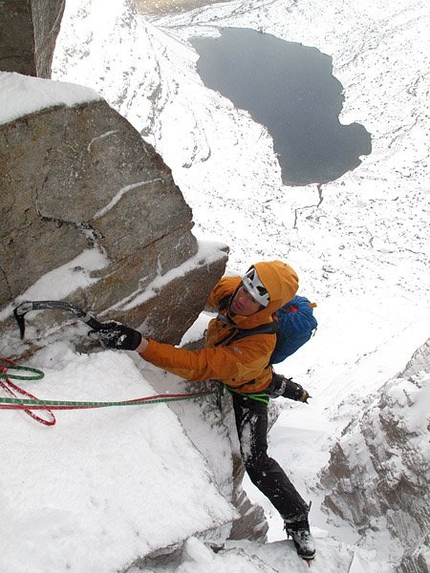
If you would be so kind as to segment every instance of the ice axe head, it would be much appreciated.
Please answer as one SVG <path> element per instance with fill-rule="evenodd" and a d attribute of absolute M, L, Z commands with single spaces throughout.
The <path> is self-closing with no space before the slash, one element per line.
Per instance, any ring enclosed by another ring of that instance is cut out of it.
<path fill-rule="evenodd" d="M 20 330 L 21 339 L 23 339 L 25 331 L 25 322 L 24 315 L 31 310 L 52 310 L 57 309 L 70 312 L 75 316 L 84 322 L 90 327 L 95 330 L 99 330 L 104 325 L 92 316 L 75 305 L 66 301 L 46 300 L 42 301 L 27 301 L 20 304 L 14 309 L 14 315 Z"/>
<path fill-rule="evenodd" d="M 19 328 L 20 332 L 20 338 L 23 339 L 25 332 L 25 319 L 24 317 L 27 312 L 32 309 L 32 302 L 24 302 L 19 305 L 15 308 L 13 312 Z"/>

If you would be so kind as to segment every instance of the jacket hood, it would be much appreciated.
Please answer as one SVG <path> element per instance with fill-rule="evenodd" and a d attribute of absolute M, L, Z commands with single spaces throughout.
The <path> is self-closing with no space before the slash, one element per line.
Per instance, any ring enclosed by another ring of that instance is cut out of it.
<path fill-rule="evenodd" d="M 271 322 L 273 314 L 282 306 L 292 299 L 295 295 L 298 289 L 298 277 L 295 271 L 289 265 L 278 260 L 267 262 L 260 262 L 252 265 L 256 270 L 261 281 L 269 293 L 270 299 L 268 306 L 249 316 L 244 316 L 234 315 L 234 322 L 239 326 L 243 328 L 252 328 L 260 324 Z"/>

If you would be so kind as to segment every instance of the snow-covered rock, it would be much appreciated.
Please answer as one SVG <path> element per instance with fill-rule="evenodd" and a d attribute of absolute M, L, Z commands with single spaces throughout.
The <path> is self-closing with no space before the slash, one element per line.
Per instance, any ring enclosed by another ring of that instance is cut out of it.
<path fill-rule="evenodd" d="M 6 215 L 0 233 L 2 256 L 0 280 L 0 321 L 10 318 L 12 302 L 37 299 L 37 282 L 51 274 L 49 300 L 68 297 L 70 301 L 97 314 L 109 311 L 108 319 L 126 322 L 137 329 L 145 322 L 146 332 L 168 342 L 177 342 L 199 314 L 212 287 L 223 273 L 227 256 L 225 247 L 211 243 L 199 244 L 192 232 L 192 212 L 174 181 L 171 172 L 151 145 L 143 141 L 139 133 L 94 91 L 79 85 L 35 78 L 14 73 L 0 72 L 0 145 L 3 151 L 0 179 Z M 44 337 L 48 327 L 69 318 L 63 314 L 60 320 L 51 312 L 38 323 Z M 174 291 L 182 293 L 180 298 L 171 296 Z M 3 323 L 0 328 L 3 333 L 8 325 Z"/>
<path fill-rule="evenodd" d="M 415 353 L 407 367 L 400 375 L 382 387 L 377 398 L 365 411 L 358 421 L 351 424 L 340 441 L 332 450 L 329 466 L 323 471 L 321 482 L 329 491 L 325 498 L 325 506 L 337 515 L 353 524 L 362 536 L 361 544 L 378 550 L 380 555 L 386 553 L 385 558 L 397 563 L 397 571 L 427 573 L 430 562 L 430 487 L 429 409 L 430 401 L 430 341 Z"/>

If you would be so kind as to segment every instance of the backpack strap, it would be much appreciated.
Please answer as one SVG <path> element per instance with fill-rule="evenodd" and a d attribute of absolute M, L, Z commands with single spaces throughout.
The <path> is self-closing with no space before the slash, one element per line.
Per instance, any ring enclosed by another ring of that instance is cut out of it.
<path fill-rule="evenodd" d="M 280 328 L 278 322 L 274 322 L 263 324 L 253 328 L 249 329 L 242 329 L 238 328 L 236 333 L 228 343 L 228 345 L 240 339 L 244 338 L 258 334 L 277 334 Z"/>
<path fill-rule="evenodd" d="M 231 328 L 225 337 L 217 342 L 214 346 L 218 346 L 224 343 L 225 346 L 229 346 L 234 342 L 243 338 L 259 334 L 277 334 L 279 330 L 279 326 L 278 322 L 266 323 L 250 329 L 242 329 L 230 322 L 228 318 L 223 315 L 218 315 L 217 318 L 226 324 L 230 324 Z M 237 388 L 233 389 L 227 386 L 227 388 L 230 392 L 237 393 L 248 398 L 268 404 L 269 402 L 269 394 L 265 391 L 258 393 L 249 394 L 240 392 L 240 388 L 246 387 L 248 385 L 252 384 L 256 381 L 254 379 L 246 382 Z"/>
<path fill-rule="evenodd" d="M 240 339 L 259 334 L 275 334 L 279 332 L 279 324 L 274 321 L 274 322 L 263 324 L 253 328 L 249 329 L 243 329 L 238 327 L 232 323 L 231 326 L 232 327 L 228 334 L 222 339 L 215 343 L 215 346 L 218 346 L 224 343 L 225 346 L 228 346 Z M 222 320 L 223 322 L 227 322 L 223 315 L 218 315 L 218 319 Z"/>

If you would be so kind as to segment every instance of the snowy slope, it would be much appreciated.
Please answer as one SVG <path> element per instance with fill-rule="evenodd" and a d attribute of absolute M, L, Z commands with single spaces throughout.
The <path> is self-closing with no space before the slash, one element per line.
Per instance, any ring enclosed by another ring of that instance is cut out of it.
<path fill-rule="evenodd" d="M 325 304 L 330 296 L 341 295 L 342 303 L 363 313 L 375 314 L 375 307 L 384 319 L 382 338 L 422 318 L 428 303 L 428 282 L 424 280 L 429 251 L 429 243 L 426 231 L 428 218 L 427 143 L 428 38 L 426 32 L 430 13 L 426 3 L 415 1 L 404 10 L 393 1 L 374 6 L 370 1 L 356 8 L 354 2 L 331 3 L 331 8 L 317 9 L 312 2 L 300 2 L 300 7 L 284 2 L 232 2 L 157 21 L 135 20 L 125 40 L 123 22 L 118 18 L 101 36 L 82 33 L 82 0 L 69 3 L 55 61 L 55 76 L 95 87 L 153 143 L 173 171 L 176 180 L 193 209 L 198 233 L 216 236 L 233 247 L 229 267 L 238 272 L 256 258 L 276 257 L 286 259 L 299 270 L 303 289 Z M 203 86 L 195 68 L 197 56 L 187 40 L 195 34 L 215 34 L 217 25 L 249 26 L 267 31 L 287 40 L 310 44 L 333 57 L 333 73 L 344 84 L 346 100 L 342 117 L 347 122 L 360 121 L 372 134 L 373 152 L 355 171 L 328 185 L 284 188 L 270 139 L 264 127 L 253 122 L 246 111 L 236 109 L 228 100 Z M 92 19 L 103 18 L 100 0 L 92 2 Z M 108 58 L 111 63 L 107 69 L 104 60 Z"/>
<path fill-rule="evenodd" d="M 315 572 L 354 573 L 391 572 L 388 562 L 354 544 L 359 536 L 344 524 L 335 526 L 320 509 L 321 495 L 315 488 L 332 444 L 385 382 L 397 374 L 428 336 L 430 321 L 428 258 L 429 183 L 428 174 L 429 5 L 425 1 L 414 0 L 404 5 L 391 0 L 353 2 L 337 0 L 327 3 L 257 0 L 227 2 L 175 16 L 136 19 L 128 1 L 72 0 L 67 3 L 54 66 L 56 79 L 82 84 L 101 94 L 154 144 L 168 165 L 193 210 L 198 236 L 218 238 L 232 247 L 228 271 L 241 272 L 256 259 L 285 258 L 300 274 L 301 292 L 316 301 L 320 328 L 309 344 L 279 368 L 305 386 L 313 397 L 310 406 L 284 402 L 279 420 L 271 432 L 271 450 L 305 497 L 313 501 L 311 520 L 319 554 L 311 569 Z M 117 571 L 145 552 L 192 536 L 197 531 L 230 518 L 233 512 L 213 484 L 224 490 L 229 464 L 210 468 L 183 431 L 172 410 L 160 405 L 131 409 L 58 413 L 55 428 L 41 427 L 21 413 L 1 411 L 2 439 L 1 505 L 3 510 L 0 563 L 7 572 L 96 571 Z M 283 188 L 271 140 L 264 127 L 253 122 L 248 113 L 203 85 L 195 70 L 197 55 L 187 40 L 193 35 L 215 34 L 217 25 L 251 27 L 315 47 L 333 57 L 333 74 L 343 83 L 346 97 L 342 117 L 345 123 L 360 122 L 372 133 L 373 151 L 355 171 L 330 184 L 297 188 Z M 32 362 L 48 373 L 43 382 L 23 384 L 42 398 L 104 399 L 137 397 L 162 387 L 181 388 L 180 382 L 124 355 L 109 352 L 87 357 L 60 343 L 41 352 Z M 264 506 L 271 523 L 270 543 L 262 547 L 241 542 L 215 555 L 193 536 L 175 562 L 146 571 L 306 571 L 308 566 L 298 560 L 290 543 L 283 542 L 282 524 L 266 501 L 248 484 L 250 494 Z M 188 402 L 179 408 L 201 436 L 202 450 L 212 449 L 212 459 L 225 459 L 226 445 L 221 434 L 214 434 L 204 417 L 204 404 Z M 3 351 L 15 352 L 14 340 Z"/>
<path fill-rule="evenodd" d="M 56 426 L 47 427 L 37 423 L 23 413 L 1 410 L 1 505 L 0 570 L 11 573 L 47 573 L 57 571 L 118 571 L 140 557 L 169 545 L 173 546 L 198 532 L 227 523 L 235 516 L 235 511 L 214 485 L 210 468 L 186 436 L 177 418 L 164 403 L 138 407 L 133 406 L 64 412 L 56 412 Z M 20 386 L 44 399 L 99 401 L 121 400 L 153 395 L 154 391 L 127 355 L 105 352 L 89 356 L 77 355 L 63 343 L 51 345 L 32 359 L 31 365 L 42 368 L 46 377 L 38 383 L 19 382 Z M 44 419 L 49 419 L 47 413 L 40 413 Z"/>
<path fill-rule="evenodd" d="M 234 511 L 222 495 L 231 468 L 225 434 L 214 431 L 207 416 L 207 401 L 191 401 L 177 407 L 193 421 L 193 429 L 212 452 L 207 457 L 214 465 L 210 467 L 188 438 L 174 413 L 164 404 L 63 412 L 55 412 L 56 425 L 52 427 L 41 426 L 23 413 L 1 411 L 2 470 L 0 503 L 2 514 L 0 543 L 2 571 L 13 573 L 50 573 L 64 570 L 85 573 L 92 571 L 114 572 L 123 570 L 153 572 L 171 571 L 217 573 L 221 571 L 281 571 L 300 572 L 308 569 L 297 556 L 291 542 L 277 542 L 264 545 L 246 542 L 229 542 L 221 552 L 214 553 L 202 542 L 200 531 L 219 526 L 219 537 L 212 537 L 212 542 L 222 542 L 229 530 L 221 526 L 235 516 Z M 51 345 L 32 358 L 31 365 L 45 371 L 45 378 L 38 383 L 19 382 L 20 386 L 44 399 L 108 401 L 134 398 L 155 394 L 147 379 L 159 384 L 161 377 L 174 391 L 175 381 L 125 353 L 103 352 L 87 356 L 77 354 L 63 342 Z M 318 558 L 312 566 L 314 573 L 326 571 L 363 571 L 350 567 L 352 563 L 366 563 L 365 573 L 385 570 L 372 562 L 372 555 L 365 550 L 328 538 L 324 531 L 314 528 L 318 546 Z M 184 549 L 166 565 L 133 567 L 132 562 L 165 547 L 173 549 L 186 540 Z"/>

